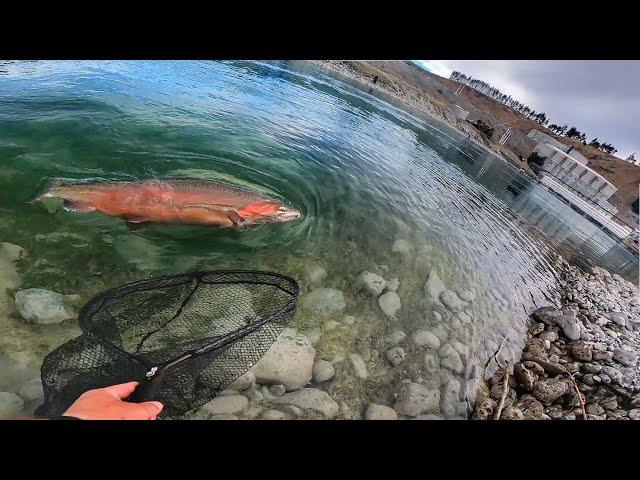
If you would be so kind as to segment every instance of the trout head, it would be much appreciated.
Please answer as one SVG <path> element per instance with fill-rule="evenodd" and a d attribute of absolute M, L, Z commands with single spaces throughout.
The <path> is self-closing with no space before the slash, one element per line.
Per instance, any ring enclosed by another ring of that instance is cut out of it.
<path fill-rule="evenodd" d="M 274 201 L 261 201 L 249 204 L 242 207 L 237 212 L 243 220 L 243 224 L 254 224 L 278 222 L 288 222 L 302 218 L 302 213 L 291 207 L 286 206 Z"/>

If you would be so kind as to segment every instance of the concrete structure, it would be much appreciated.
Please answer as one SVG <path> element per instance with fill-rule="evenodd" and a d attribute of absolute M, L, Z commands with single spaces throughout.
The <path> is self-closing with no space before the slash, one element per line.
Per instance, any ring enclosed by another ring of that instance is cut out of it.
<path fill-rule="evenodd" d="M 450 107 L 453 111 L 454 115 L 462 120 L 466 120 L 468 118 L 469 112 L 463 109 L 463 108 L 456 104 L 450 103 Z"/>
<path fill-rule="evenodd" d="M 617 209 L 607 201 L 617 190 L 614 185 L 592 169 L 587 166 L 588 160 L 576 150 L 537 130 L 532 130 L 527 136 L 539 142 L 533 150 L 546 159 L 542 168 L 543 172 L 552 176 L 555 181 L 563 185 L 577 197 L 584 201 L 591 202 L 603 210 L 608 217 L 616 213 Z"/>

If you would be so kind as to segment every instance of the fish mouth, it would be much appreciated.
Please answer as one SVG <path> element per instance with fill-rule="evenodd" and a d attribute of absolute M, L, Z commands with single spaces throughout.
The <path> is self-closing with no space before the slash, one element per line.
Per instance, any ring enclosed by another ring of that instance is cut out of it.
<path fill-rule="evenodd" d="M 302 213 L 298 211 L 294 210 L 289 210 L 289 211 L 278 214 L 277 219 L 277 220 L 281 222 L 285 222 L 297 220 L 302 218 Z"/>

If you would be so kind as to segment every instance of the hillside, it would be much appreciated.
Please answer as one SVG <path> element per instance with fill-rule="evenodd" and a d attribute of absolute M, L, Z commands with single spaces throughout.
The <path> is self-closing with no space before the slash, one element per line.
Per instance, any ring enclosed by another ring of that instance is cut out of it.
<path fill-rule="evenodd" d="M 458 82 L 429 73 L 409 61 L 364 61 L 359 63 L 365 63 L 389 76 L 423 92 L 440 104 L 455 103 L 470 112 L 469 119 L 474 120 L 480 119 L 494 128 L 492 140 L 496 142 L 504 132 L 507 125 L 521 133 L 509 141 L 508 147 L 516 154 L 526 159 L 534 146 L 534 142 L 526 137 L 530 130 L 535 128 L 553 136 L 563 143 L 573 146 L 589 160 L 589 166 L 602 175 L 619 189 L 610 200 L 619 210 L 619 215 L 627 222 L 633 225 L 637 223 L 637 217 L 631 213 L 631 205 L 638 197 L 638 186 L 640 182 L 640 167 L 586 145 L 578 141 L 559 136 L 532 120 L 477 91 L 465 86 L 460 96 L 454 93 L 461 86 Z"/>

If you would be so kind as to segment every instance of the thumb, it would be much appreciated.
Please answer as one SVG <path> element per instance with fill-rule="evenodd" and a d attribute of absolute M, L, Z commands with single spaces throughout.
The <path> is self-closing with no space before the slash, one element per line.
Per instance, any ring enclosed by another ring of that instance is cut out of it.
<path fill-rule="evenodd" d="M 151 401 L 147 402 L 143 402 L 138 405 L 144 408 L 147 413 L 148 413 L 149 417 L 154 418 L 163 410 L 163 404 L 159 402 L 155 401 Z"/>
<path fill-rule="evenodd" d="M 119 399 L 123 399 L 129 396 L 134 391 L 137 386 L 139 382 L 133 381 L 125 383 L 111 386 L 105 388 L 104 390 L 108 393 Z"/>

